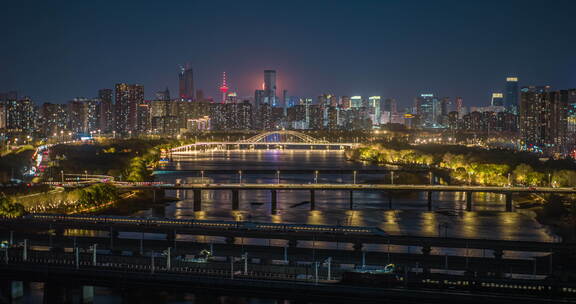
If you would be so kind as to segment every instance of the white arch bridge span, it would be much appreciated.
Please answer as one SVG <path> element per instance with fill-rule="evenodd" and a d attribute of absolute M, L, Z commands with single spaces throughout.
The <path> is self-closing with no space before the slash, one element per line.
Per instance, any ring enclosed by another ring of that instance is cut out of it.
<path fill-rule="evenodd" d="M 288 130 L 275 131 L 265 132 L 246 139 L 233 142 L 198 142 L 170 149 L 170 153 L 178 155 L 193 154 L 201 151 L 210 150 L 245 150 L 268 149 L 287 149 L 310 150 L 343 150 L 347 148 L 353 148 L 359 146 L 359 143 L 335 143 L 315 138 L 311 136 L 300 132 Z"/>

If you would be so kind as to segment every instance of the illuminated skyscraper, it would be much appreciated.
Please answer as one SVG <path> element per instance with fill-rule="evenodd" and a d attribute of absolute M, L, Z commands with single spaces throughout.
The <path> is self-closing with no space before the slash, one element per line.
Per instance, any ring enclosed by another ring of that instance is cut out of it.
<path fill-rule="evenodd" d="M 372 119 L 373 126 L 374 125 L 379 125 L 381 122 L 381 97 L 379 96 L 373 96 L 369 97 L 369 112 Z"/>
<path fill-rule="evenodd" d="M 415 99 L 415 103 L 416 111 L 420 118 L 420 123 L 422 127 L 427 128 L 435 128 L 439 126 L 438 122 L 438 118 L 441 114 L 441 110 L 440 103 L 437 97 L 433 94 L 422 94 Z"/>
<path fill-rule="evenodd" d="M 503 105 L 506 109 L 506 111 L 514 114 L 518 114 L 519 91 L 518 84 L 518 77 L 506 77 L 506 83 L 504 101 Z"/>
<path fill-rule="evenodd" d="M 491 104 L 493 106 L 503 106 L 504 104 L 504 98 L 502 93 L 492 93 Z"/>
<path fill-rule="evenodd" d="M 274 70 L 264 70 L 264 103 L 266 103 L 272 106 L 277 106 L 276 88 L 276 71 Z"/>
<path fill-rule="evenodd" d="M 194 100 L 195 98 L 194 80 L 192 68 L 187 65 L 186 67 L 181 67 L 179 74 L 179 98 L 189 100 Z"/>
<path fill-rule="evenodd" d="M 362 97 L 360 96 L 354 96 L 350 97 L 350 103 L 352 108 L 358 108 L 362 107 Z"/>

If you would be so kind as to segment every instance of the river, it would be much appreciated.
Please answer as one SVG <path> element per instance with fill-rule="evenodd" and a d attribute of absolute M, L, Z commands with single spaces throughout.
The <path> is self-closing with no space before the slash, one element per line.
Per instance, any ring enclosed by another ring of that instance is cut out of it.
<path fill-rule="evenodd" d="M 427 211 L 427 193 L 401 193 L 393 196 L 393 210 L 388 209 L 388 198 L 384 192 L 354 192 L 354 211 L 349 210 L 349 193 L 345 191 L 316 191 L 316 211 L 309 211 L 309 193 L 305 191 L 287 191 L 278 192 L 278 210 L 276 216 L 270 213 L 270 191 L 240 191 L 240 211 L 231 211 L 231 191 L 203 191 L 202 212 L 193 212 L 192 191 L 167 191 L 167 196 L 179 197 L 178 201 L 168 204 L 165 209 L 165 217 L 263 221 L 334 225 L 338 224 L 376 226 L 391 234 L 456 237 L 513 240 L 552 241 L 556 238 L 548 229 L 537 222 L 531 211 L 501 212 L 506 208 L 504 195 L 481 193 L 474 194 L 474 211 L 467 212 L 464 192 L 433 194 L 433 211 Z M 283 174 L 282 170 L 292 169 L 313 170 L 325 170 L 344 169 L 348 170 L 377 169 L 376 165 L 347 161 L 343 153 L 339 151 L 295 151 L 260 150 L 256 151 L 219 151 L 189 156 L 177 156 L 158 170 L 156 180 L 171 183 L 200 182 L 199 173 L 178 170 L 232 170 L 263 169 L 280 171 L 280 183 L 314 183 L 314 174 Z M 246 183 L 277 183 L 277 174 L 243 174 L 242 181 Z M 352 183 L 352 174 L 318 174 L 318 183 Z M 238 183 L 240 174 L 213 174 L 204 176 L 203 182 L 220 183 Z M 356 177 L 358 183 L 388 183 L 391 177 L 378 174 L 364 174 Z M 146 209 L 133 214 L 140 216 L 155 216 L 153 209 Z"/>
<path fill-rule="evenodd" d="M 433 211 L 427 211 L 427 198 L 425 193 L 400 193 L 393 196 L 393 209 L 388 209 L 388 199 L 385 193 L 373 192 L 354 192 L 354 210 L 349 210 L 349 193 L 344 191 L 316 191 L 316 210 L 310 212 L 308 191 L 279 191 L 277 215 L 270 214 L 270 191 L 240 191 L 240 210 L 232 212 L 230 191 L 203 191 L 202 212 L 193 211 L 192 191 L 175 191 L 167 191 L 166 196 L 179 198 L 162 208 L 143 208 L 133 213 L 132 216 L 161 216 L 186 219 L 198 218 L 204 219 L 268 221 L 276 222 L 322 224 L 338 224 L 376 226 L 391 234 L 517 240 L 527 240 L 551 242 L 557 239 L 545 226 L 539 224 L 530 211 L 503 212 L 505 203 L 503 196 L 494 194 L 474 194 L 474 211 L 465 211 L 466 206 L 464 193 L 444 193 L 434 194 Z M 240 178 L 239 174 L 207 174 L 202 178 L 199 173 L 185 170 L 229 170 L 233 171 L 255 169 L 280 171 L 280 181 L 276 174 L 243 174 L 242 181 L 246 183 L 314 183 L 314 174 L 285 174 L 281 170 L 326 170 L 343 169 L 347 170 L 378 169 L 376 165 L 347 161 L 341 151 L 295 151 L 261 150 L 257 151 L 218 151 L 190 156 L 177 156 L 157 170 L 156 180 L 168 183 L 204 182 L 217 183 L 237 183 Z M 95 303 L 121 303 L 125 302 L 156 303 L 290 303 L 284 300 L 219 296 L 205 296 L 188 293 L 175 293 L 148 291 L 124 291 L 97 287 L 95 294 Z M 352 174 L 318 174 L 318 183 L 352 183 Z M 28 287 L 26 302 L 42 303 L 42 283 L 34 283 Z M 356 178 L 358 183 L 388 183 L 390 176 L 375 174 L 359 174 Z M 408 251 L 412 248 L 383 248 L 367 245 L 364 250 Z M 463 254 L 462 250 L 437 250 L 431 254 Z M 471 250 L 467 255 L 483 255 L 487 253 Z M 315 244 L 319 247 L 331 245 Z M 505 256 L 515 254 L 505 252 Z M 258 242 L 253 239 L 246 242 Z"/>

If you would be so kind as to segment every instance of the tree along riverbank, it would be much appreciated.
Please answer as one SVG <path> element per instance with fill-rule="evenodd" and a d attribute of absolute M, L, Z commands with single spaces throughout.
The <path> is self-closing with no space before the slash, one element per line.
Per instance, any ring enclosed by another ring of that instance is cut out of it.
<path fill-rule="evenodd" d="M 364 146 L 346 151 L 347 159 L 354 161 L 368 161 L 384 166 L 394 165 L 403 168 L 425 168 L 430 170 L 440 177 L 440 182 L 448 184 L 463 184 L 501 186 L 512 185 L 535 186 L 570 187 L 576 187 L 576 166 L 573 160 L 552 160 L 540 161 L 537 156 L 528 153 L 505 150 L 488 150 L 458 146 L 435 145 L 419 146 L 391 146 L 380 144 Z M 534 211 L 537 219 L 541 224 L 548 226 L 565 241 L 576 241 L 576 201 L 574 195 L 520 195 L 517 207 Z M 409 173 L 398 171 L 397 183 L 413 184 L 431 182 L 425 178 L 426 174 Z"/>
<path fill-rule="evenodd" d="M 444 183 L 500 186 L 511 185 L 567 187 L 576 187 L 576 165 L 573 160 L 554 160 L 540 161 L 537 156 L 528 153 L 505 150 L 488 150 L 460 146 L 444 145 L 404 146 L 400 147 L 381 144 L 368 145 L 346 151 L 347 158 L 354 161 L 367 161 L 382 165 L 393 165 L 405 168 L 422 168 L 429 169 L 444 177 Z"/>

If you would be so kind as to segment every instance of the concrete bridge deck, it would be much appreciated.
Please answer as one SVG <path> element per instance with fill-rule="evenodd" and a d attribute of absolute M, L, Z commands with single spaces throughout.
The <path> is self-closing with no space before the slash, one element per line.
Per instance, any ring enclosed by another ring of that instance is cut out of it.
<path fill-rule="evenodd" d="M 362 244 L 378 244 L 391 245 L 451 248 L 459 248 L 540 252 L 557 252 L 575 249 L 576 244 L 566 243 L 480 239 L 469 239 L 446 237 L 432 237 L 397 235 L 390 235 L 374 227 L 316 225 L 298 224 L 283 224 L 248 222 L 143 218 L 113 216 L 100 216 L 80 215 L 76 216 L 41 214 L 18 219 L 0 219 L 0 226 L 8 238 L 9 231 L 26 231 L 30 229 L 50 229 L 61 235 L 68 229 L 104 231 L 114 234 L 121 232 L 144 232 L 165 234 L 167 239 L 174 240 L 178 234 L 217 236 L 239 238 L 272 239 L 291 241 L 317 241 L 349 243 L 361 248 Z"/>
<path fill-rule="evenodd" d="M 576 194 L 576 188 L 560 187 L 520 187 L 516 186 L 510 187 L 488 186 L 445 185 L 412 185 L 390 184 L 337 184 L 333 183 L 325 184 L 318 183 L 300 184 L 275 183 L 267 184 L 238 183 L 220 184 L 203 184 L 199 183 L 193 184 L 143 183 L 116 182 L 115 184 L 123 188 L 130 189 L 157 189 L 176 190 L 180 189 L 203 190 L 316 190 L 320 191 L 325 190 L 371 191 L 418 191 L 425 192 L 429 191 L 436 192 L 474 192 L 507 193 L 528 193 L 551 194 Z"/>
<path fill-rule="evenodd" d="M 25 258 L 11 255 L 8 263 L 0 263 L 0 279 L 9 281 L 24 280 L 47 282 L 49 288 L 60 286 L 106 286 L 118 288 L 159 288 L 163 290 L 186 290 L 196 292 L 213 292 L 217 294 L 239 294 L 258 297 L 287 299 L 304 303 L 312 302 L 347 303 L 373 303 L 384 299 L 397 303 L 444 303 L 456 301 L 463 303 L 548 303 L 552 301 L 560 303 L 574 303 L 574 289 L 571 284 L 559 284 L 552 281 L 535 281 L 516 279 L 460 277 L 430 274 L 425 277 L 409 271 L 391 278 L 385 285 L 378 287 L 364 281 L 355 283 L 327 280 L 326 269 L 321 267 L 322 275 L 309 269 L 299 277 L 292 271 L 302 271 L 288 265 L 283 267 L 251 265 L 245 272 L 241 264 L 232 260 L 230 268 L 227 264 L 218 265 L 187 265 L 177 264 L 172 266 L 143 257 L 112 257 L 94 261 L 90 254 L 79 254 L 76 259 L 74 254 L 47 252 L 36 252 Z M 56 303 L 65 302 L 65 292 L 48 289 L 47 300 Z"/>

